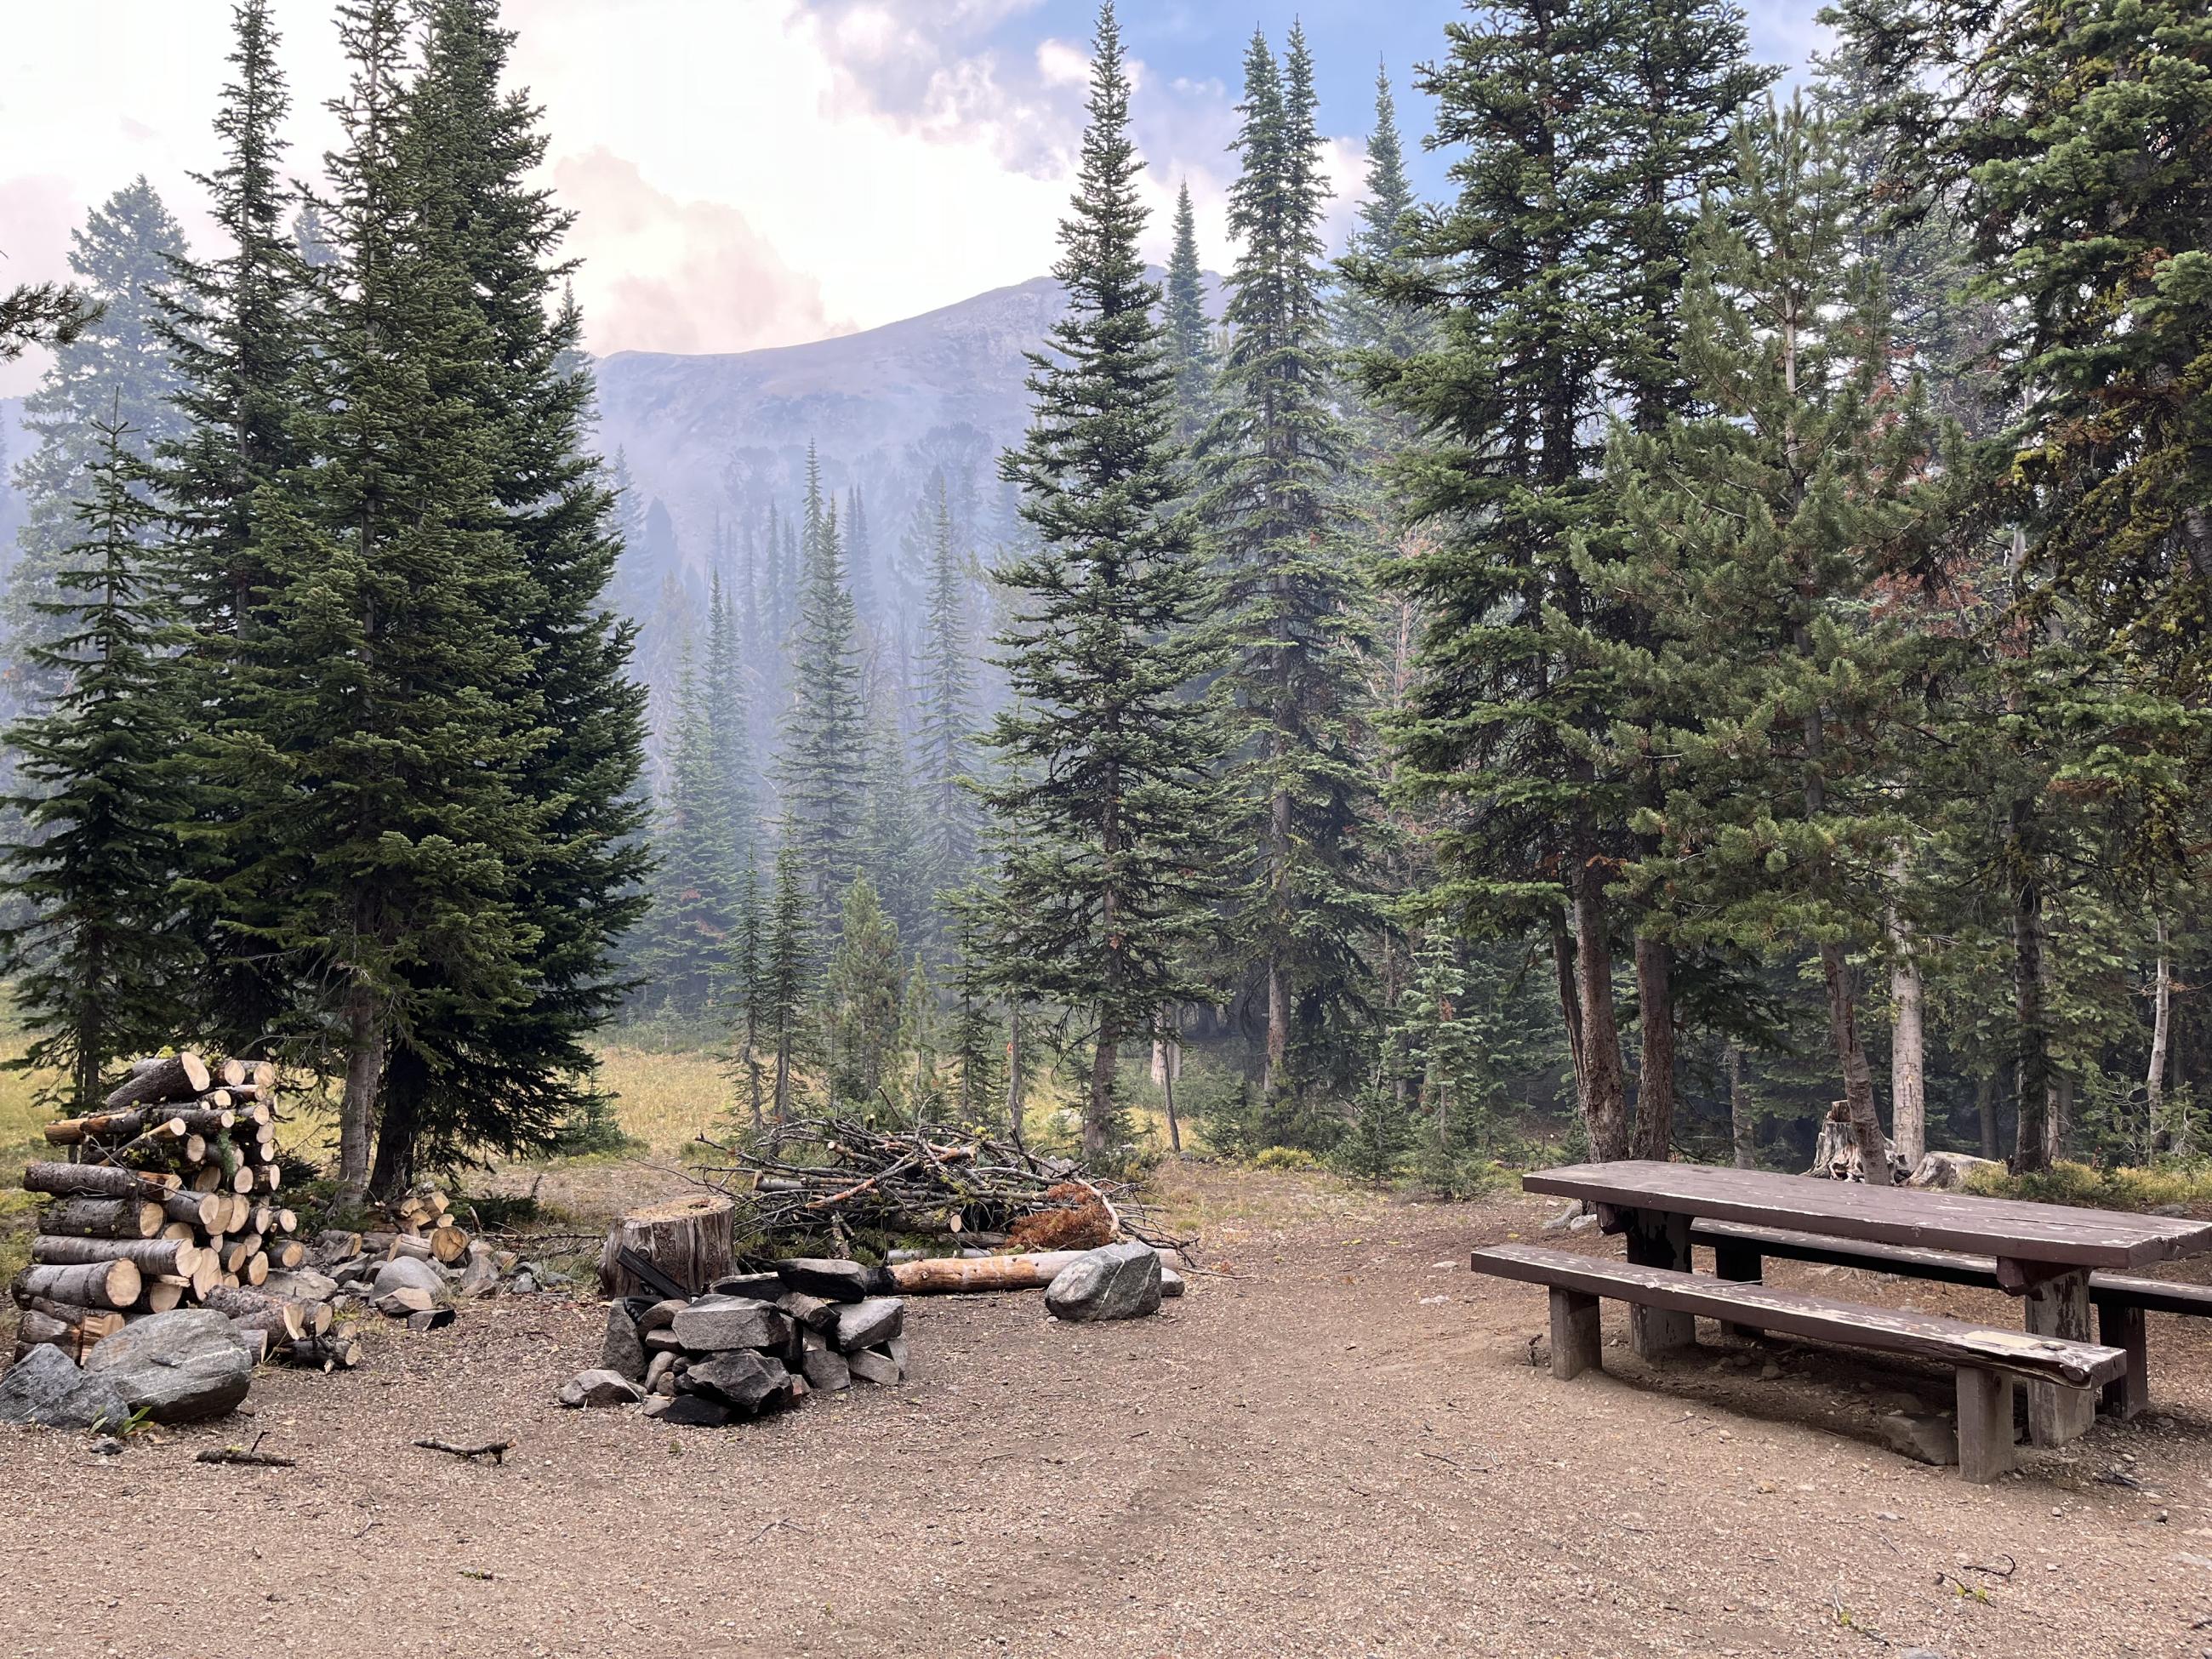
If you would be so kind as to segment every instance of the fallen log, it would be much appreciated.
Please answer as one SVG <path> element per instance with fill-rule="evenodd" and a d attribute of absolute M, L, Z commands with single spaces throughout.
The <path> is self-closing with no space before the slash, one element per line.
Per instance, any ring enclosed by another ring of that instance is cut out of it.
<path fill-rule="evenodd" d="M 103 1104 L 112 1112 L 142 1103 L 195 1099 L 207 1091 L 212 1082 L 208 1067 L 198 1054 L 187 1050 L 182 1054 L 135 1063 L 126 1080 L 106 1097 Z"/>
<path fill-rule="evenodd" d="M 40 1235 L 32 1240 L 32 1259 L 37 1264 L 71 1266 L 120 1261 L 132 1262 L 142 1273 L 189 1276 L 202 1253 L 198 1245 L 183 1241 L 163 1239 L 124 1239 Z"/>
<path fill-rule="evenodd" d="M 133 1141 L 177 1116 L 163 1108 L 154 1107 L 94 1114 L 76 1118 L 58 1120 L 44 1126 L 44 1138 L 52 1144 L 78 1145 L 88 1140 Z M 185 1114 L 187 1118 L 198 1114 Z"/>
<path fill-rule="evenodd" d="M 1071 1250 L 969 1258 L 930 1258 L 894 1264 L 885 1269 L 900 1293 L 918 1294 L 1006 1291 L 1042 1288 L 1086 1253 Z"/>
<path fill-rule="evenodd" d="M 30 1298 L 38 1297 L 87 1307 L 125 1310 L 137 1302 L 143 1280 L 139 1267 L 126 1259 L 75 1265 L 33 1265 L 18 1274 L 11 1289 L 19 1305 L 28 1305 Z"/>
<path fill-rule="evenodd" d="M 273 1340 L 280 1334 L 286 1343 L 315 1334 L 311 1304 L 294 1302 L 249 1289 L 216 1288 L 204 1300 L 204 1305 L 230 1318 L 239 1328 L 267 1333 Z"/>
<path fill-rule="evenodd" d="M 132 1312 L 159 1313 L 170 1311 L 181 1305 L 185 1293 L 190 1287 L 190 1280 L 178 1276 L 164 1274 L 147 1277 L 141 1297 Z"/>
<path fill-rule="evenodd" d="M 228 1206 L 218 1194 L 180 1192 L 165 1194 L 160 1200 L 160 1208 L 169 1221 L 196 1228 L 207 1234 L 225 1231 Z"/>
<path fill-rule="evenodd" d="M 58 1196 L 88 1196 L 160 1200 L 167 1188 L 176 1186 L 178 1178 L 112 1165 L 41 1162 L 27 1166 L 21 1183 L 27 1190 Z"/>
<path fill-rule="evenodd" d="M 151 1238 L 160 1234 L 165 1223 L 163 1206 L 147 1199 L 77 1197 L 63 1200 L 47 1206 L 39 1221 L 46 1234 L 110 1239 Z"/>

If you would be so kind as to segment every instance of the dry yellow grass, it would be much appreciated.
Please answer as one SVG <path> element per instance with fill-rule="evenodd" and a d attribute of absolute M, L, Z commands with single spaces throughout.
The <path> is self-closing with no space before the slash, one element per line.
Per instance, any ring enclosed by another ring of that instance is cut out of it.
<path fill-rule="evenodd" d="M 740 1107 L 736 1086 L 719 1060 L 708 1054 L 611 1047 L 599 1050 L 599 1085 L 615 1097 L 617 1117 L 625 1133 L 644 1142 L 653 1155 L 672 1159 L 702 1133 L 714 1134 Z"/>

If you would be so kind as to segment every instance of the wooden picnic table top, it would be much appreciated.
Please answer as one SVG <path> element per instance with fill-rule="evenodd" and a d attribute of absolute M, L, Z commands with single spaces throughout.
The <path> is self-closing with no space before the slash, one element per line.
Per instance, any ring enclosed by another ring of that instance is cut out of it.
<path fill-rule="evenodd" d="M 1570 1166 L 1530 1173 L 1522 1178 L 1525 1190 L 1614 1206 L 1772 1226 L 1877 1243 L 1938 1249 L 2086 1268 L 2129 1267 L 2212 1251 L 2212 1223 L 1898 1187 L 1884 1188 L 1734 1168 L 1642 1160 L 1626 1160 Z"/>

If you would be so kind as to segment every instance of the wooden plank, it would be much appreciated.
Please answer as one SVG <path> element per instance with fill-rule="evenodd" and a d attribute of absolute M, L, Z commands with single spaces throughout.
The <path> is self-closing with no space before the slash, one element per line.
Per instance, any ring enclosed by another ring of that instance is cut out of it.
<path fill-rule="evenodd" d="M 1983 1288 L 1997 1287 L 1996 1259 L 1952 1251 L 1881 1244 L 1784 1229 L 1723 1221 L 1699 1220 L 1692 1225 L 1691 1243 L 1722 1250 L 1751 1248 L 1762 1255 L 1880 1272 Z"/>
<path fill-rule="evenodd" d="M 1552 1374 L 1559 1380 L 1570 1380 L 1587 1370 L 1601 1369 L 1601 1303 L 1597 1297 L 1556 1288 L 1549 1292 Z"/>
<path fill-rule="evenodd" d="M 1506 1244 L 1474 1250 L 1470 1258 L 1474 1271 L 1590 1295 L 1651 1303 L 1695 1316 L 1757 1326 L 1761 1329 L 1950 1363 L 1996 1369 L 2032 1379 L 2057 1380 L 2078 1388 L 2100 1384 L 2124 1372 L 2127 1357 L 2118 1349 L 2014 1332 L 1941 1316 L 1849 1303 L 1762 1285 L 1734 1284 L 1697 1275 L 1528 1245 Z"/>
<path fill-rule="evenodd" d="M 2145 1312 L 2156 1312 L 2186 1316 L 2212 1316 L 2212 1286 L 2114 1273 L 2093 1273 L 2090 1279 L 2091 1299 L 2129 1305 Z"/>
<path fill-rule="evenodd" d="M 1961 1477 L 1969 1483 L 1987 1484 L 2014 1468 L 2014 1377 L 2001 1372 L 1963 1364 L 1956 1369 L 1956 1432 Z"/>
<path fill-rule="evenodd" d="M 1628 1261 L 1634 1264 L 1686 1273 L 1692 1269 L 1688 1217 L 1651 1211 L 1634 1211 L 1624 1215 L 1625 1248 Z M 1630 1308 L 1629 1338 L 1631 1350 L 1647 1361 L 1696 1346 L 1694 1319 L 1688 1314 L 1655 1304 L 1634 1302 Z"/>
<path fill-rule="evenodd" d="M 2212 1250 L 2212 1223 L 2123 1213 L 1903 1188 L 1880 1188 L 1729 1168 L 1624 1159 L 1534 1172 L 1522 1178 L 1526 1190 L 1632 1209 L 1651 1209 L 1891 1244 L 1960 1251 L 2078 1267 L 2124 1268 Z"/>

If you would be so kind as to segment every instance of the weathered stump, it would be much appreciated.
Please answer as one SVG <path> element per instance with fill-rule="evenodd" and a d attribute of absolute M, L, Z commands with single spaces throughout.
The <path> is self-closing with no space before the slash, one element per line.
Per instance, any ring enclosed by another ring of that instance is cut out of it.
<path fill-rule="evenodd" d="M 610 1297 L 652 1294 L 652 1289 L 621 1265 L 618 1254 L 624 1249 L 635 1252 L 691 1295 L 698 1295 L 732 1269 L 735 1206 L 727 1196 L 708 1194 L 673 1200 L 623 1216 L 611 1231 L 603 1249 L 599 1272 L 601 1293 Z"/>

